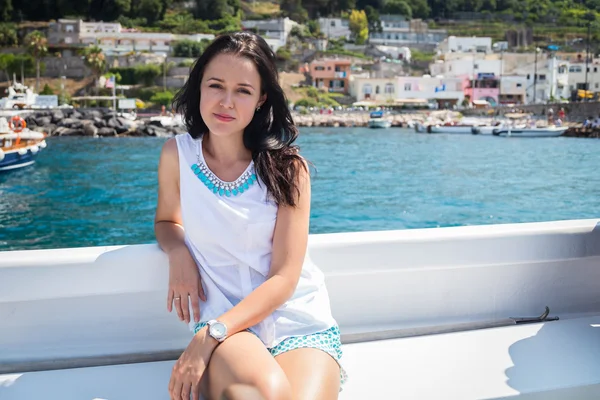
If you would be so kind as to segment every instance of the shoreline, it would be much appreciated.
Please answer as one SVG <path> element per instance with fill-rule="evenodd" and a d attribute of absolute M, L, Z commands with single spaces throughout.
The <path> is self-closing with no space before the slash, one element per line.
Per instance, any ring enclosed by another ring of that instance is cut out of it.
<path fill-rule="evenodd" d="M 108 109 L 76 109 L 33 110 L 22 114 L 28 127 L 34 131 L 43 132 L 51 136 L 112 137 L 170 137 L 187 131 L 179 116 L 154 114 L 135 115 L 124 113 L 116 113 Z M 370 116 L 369 111 L 335 111 L 331 113 L 302 113 L 291 111 L 292 117 L 297 127 L 329 127 L 338 128 L 367 127 Z M 413 128 L 414 124 L 418 122 L 426 125 L 437 124 L 442 124 L 446 121 L 459 121 L 463 118 L 461 114 L 453 111 L 436 110 L 407 113 L 389 113 L 383 117 L 390 121 L 392 128 Z M 569 129 L 561 136 L 570 137 L 593 138 L 600 138 L 600 128 L 583 128 L 581 124 L 567 123 Z M 470 121 L 475 120 L 479 123 L 491 125 L 494 121 L 493 117 L 464 117 Z"/>

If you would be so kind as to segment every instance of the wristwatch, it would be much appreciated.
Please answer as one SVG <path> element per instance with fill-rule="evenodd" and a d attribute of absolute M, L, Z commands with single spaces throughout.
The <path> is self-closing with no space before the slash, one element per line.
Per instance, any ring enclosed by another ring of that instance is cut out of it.
<path fill-rule="evenodd" d="M 223 342 L 227 337 L 227 328 L 225 324 L 219 321 L 215 320 L 211 320 L 206 323 L 209 327 L 208 331 L 209 335 L 219 342 Z"/>

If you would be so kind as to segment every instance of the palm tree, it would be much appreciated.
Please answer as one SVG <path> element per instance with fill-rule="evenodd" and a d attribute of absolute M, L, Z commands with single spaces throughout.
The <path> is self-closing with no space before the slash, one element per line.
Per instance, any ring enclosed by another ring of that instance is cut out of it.
<path fill-rule="evenodd" d="M 107 64 L 105 56 L 102 51 L 102 49 L 97 46 L 93 45 L 84 50 L 83 56 L 85 65 L 91 70 L 94 77 L 95 87 L 98 88 L 99 79 L 102 74 L 105 70 Z"/>
<path fill-rule="evenodd" d="M 47 39 L 42 32 L 38 31 L 33 31 L 26 36 L 24 42 L 27 48 L 29 54 L 33 56 L 36 61 L 36 93 L 39 92 L 40 68 L 41 58 L 45 56 L 48 52 Z"/>

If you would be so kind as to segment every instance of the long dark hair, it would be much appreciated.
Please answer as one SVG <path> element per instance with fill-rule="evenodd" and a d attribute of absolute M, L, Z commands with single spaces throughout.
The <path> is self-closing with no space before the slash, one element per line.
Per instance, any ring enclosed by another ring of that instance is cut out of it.
<path fill-rule="evenodd" d="M 244 131 L 243 136 L 244 146 L 251 151 L 257 174 L 265 184 L 270 195 L 277 204 L 295 206 L 299 195 L 298 178 L 299 168 L 307 168 L 299 154 L 299 146 L 292 144 L 298 136 L 298 131 L 294 124 L 285 95 L 279 84 L 274 53 L 260 36 L 249 32 L 239 32 L 219 36 L 209 45 L 193 66 L 188 80 L 174 98 L 174 108 L 182 114 L 187 128 L 192 137 L 198 138 L 208 132 L 208 128 L 202 118 L 199 110 L 201 81 L 206 66 L 216 55 L 225 53 L 237 55 L 247 58 L 255 64 L 261 79 L 261 95 L 266 93 L 266 100 Z"/>

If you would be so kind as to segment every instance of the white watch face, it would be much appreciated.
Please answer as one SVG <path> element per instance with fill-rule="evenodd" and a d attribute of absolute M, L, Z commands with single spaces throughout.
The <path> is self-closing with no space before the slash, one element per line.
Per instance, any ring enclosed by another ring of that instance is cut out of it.
<path fill-rule="evenodd" d="M 226 332 L 226 327 L 223 323 L 219 322 L 215 322 L 210 326 L 210 330 L 211 336 L 219 338 L 225 336 Z"/>

